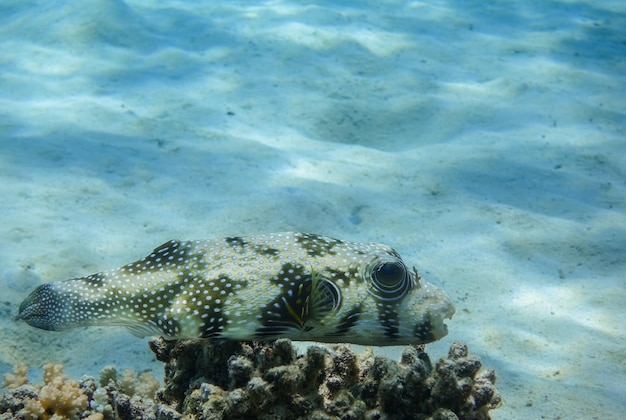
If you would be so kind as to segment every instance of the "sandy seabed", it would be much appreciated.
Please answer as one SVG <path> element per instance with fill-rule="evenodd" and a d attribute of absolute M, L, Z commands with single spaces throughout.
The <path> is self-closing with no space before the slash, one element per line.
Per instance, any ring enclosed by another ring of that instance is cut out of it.
<path fill-rule="evenodd" d="M 444 356 L 452 340 L 464 340 L 485 366 L 496 370 L 504 405 L 493 412 L 493 418 L 618 418 L 626 409 L 624 301 L 626 297 L 626 109 L 626 5 L 621 1 L 397 1 L 327 2 L 267 1 L 160 2 L 142 1 L 45 2 L 8 0 L 0 8 L 0 254 L 0 374 L 23 362 L 37 369 L 47 362 L 63 363 L 69 376 L 94 375 L 107 364 L 161 373 L 162 366 L 143 342 L 120 329 L 83 329 L 59 333 L 36 330 L 13 320 L 20 302 L 32 288 L 44 282 L 82 276 L 134 261 L 165 241 L 292 230 L 313 232 L 355 241 L 380 242 L 393 246 L 428 279 L 444 287 L 458 306 L 447 337 L 427 348 L 432 357 Z M 397 356 L 397 348 L 378 351 Z"/>

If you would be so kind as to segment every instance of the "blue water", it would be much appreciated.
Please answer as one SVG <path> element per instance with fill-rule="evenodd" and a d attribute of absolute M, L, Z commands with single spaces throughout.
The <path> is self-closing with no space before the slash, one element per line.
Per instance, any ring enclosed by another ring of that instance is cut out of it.
<path fill-rule="evenodd" d="M 626 280 L 626 115 L 626 5 L 621 1 L 429 1 L 296 2 L 6 1 L 0 7 L 0 282 L 2 286 L 0 374 L 19 361 L 32 365 L 34 382 L 43 362 L 63 362 L 69 375 L 96 374 L 106 364 L 161 373 L 145 342 L 120 329 L 86 329 L 57 333 L 38 331 L 12 319 L 27 292 L 40 283 L 85 275 L 131 262 L 167 240 L 291 230 L 310 231 L 352 240 L 382 242 L 393 246 L 428 279 L 446 289 L 458 306 L 447 337 L 427 348 L 433 359 L 444 355 L 452 340 L 463 340 L 487 367 L 496 368 L 505 405 L 492 413 L 494 418 L 617 418 L 626 408 L 624 303 Z"/>

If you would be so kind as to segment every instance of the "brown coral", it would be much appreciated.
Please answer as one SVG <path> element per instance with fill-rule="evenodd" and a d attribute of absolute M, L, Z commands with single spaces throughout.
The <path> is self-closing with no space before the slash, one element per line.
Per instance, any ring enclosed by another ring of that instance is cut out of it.
<path fill-rule="evenodd" d="M 344 345 L 309 347 L 305 355 L 298 355 L 288 339 L 277 340 L 273 343 L 231 342 L 214 343 L 201 339 L 172 342 L 154 338 L 150 344 L 158 359 L 165 363 L 165 386 L 157 392 L 156 399 L 151 398 L 157 383 L 151 375 L 141 374 L 137 380 L 131 371 L 125 371 L 119 379 L 115 367 L 103 368 L 99 388 L 93 378 L 85 377 L 78 383 L 67 379 L 59 365 L 45 365 L 44 370 L 44 384 L 35 386 L 26 384 L 0 395 L 0 418 L 6 417 L 3 413 L 25 419 L 87 418 L 91 420 L 126 419 L 152 419 L 251 418 L 370 419 L 374 418 L 452 420 L 456 419 L 489 420 L 489 411 L 500 406 L 500 397 L 494 386 L 496 377 L 494 370 L 481 370 L 480 359 L 471 355 L 463 343 L 453 342 L 447 357 L 433 365 L 423 347 L 406 346 L 399 363 L 380 356 L 375 356 L 371 350 L 359 355 Z M 24 371 L 16 369 L 15 376 L 25 375 Z M 139 390 L 146 385 L 149 391 Z"/>
<path fill-rule="evenodd" d="M 159 394 L 160 401 L 188 418 L 338 418 L 358 419 L 371 418 L 422 419 L 428 418 L 449 419 L 489 419 L 489 411 L 499 406 L 500 398 L 494 387 L 495 373 L 490 370 L 479 372 L 481 365 L 477 357 L 469 355 L 467 346 L 458 342 L 453 343 L 447 359 L 442 359 L 433 367 L 423 348 L 407 347 L 398 363 L 381 356 L 374 356 L 371 351 L 359 356 L 343 345 L 324 347 L 311 346 L 306 354 L 298 357 L 289 340 L 282 339 L 269 344 L 229 342 L 214 344 L 201 340 L 170 342 L 158 338 L 150 343 L 158 359 L 166 363 L 165 389 Z"/>

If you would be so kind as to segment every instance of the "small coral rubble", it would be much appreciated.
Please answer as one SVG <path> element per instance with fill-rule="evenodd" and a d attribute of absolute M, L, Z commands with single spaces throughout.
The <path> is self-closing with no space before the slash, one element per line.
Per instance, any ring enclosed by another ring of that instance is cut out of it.
<path fill-rule="evenodd" d="M 358 355 L 345 345 L 311 346 L 300 356 L 287 338 L 269 343 L 196 340 L 167 341 L 159 337 L 149 342 L 159 361 L 165 362 L 165 386 L 156 391 L 159 384 L 151 375 L 144 373 L 137 376 L 127 369 L 120 376 L 114 366 L 108 366 L 101 371 L 99 381 L 85 375 L 79 382 L 66 379 L 60 365 L 45 365 L 43 386 L 27 384 L 25 367 L 16 367 L 14 374 L 6 374 L 3 386 L 10 388 L 0 396 L 0 420 L 13 418 L 32 419 L 84 419 L 97 420 L 120 419 L 245 419 L 249 418 L 272 419 L 415 419 L 449 420 L 458 419 L 481 420 L 489 419 L 489 411 L 500 406 L 500 397 L 495 388 L 495 371 L 482 369 L 479 359 L 470 355 L 466 346 L 459 342 L 453 342 L 447 358 L 440 359 L 434 366 L 422 347 L 406 346 L 399 363 L 375 354 L 370 350 Z"/>
<path fill-rule="evenodd" d="M 62 372 L 62 365 L 54 364 L 46 364 L 43 368 L 43 385 L 27 385 L 27 369 L 22 366 L 16 366 L 14 374 L 6 375 L 3 384 L 11 390 L 0 397 L 0 417 L 8 413 L 18 418 L 31 419 L 67 419 L 76 417 L 88 407 L 88 398 L 77 381 L 68 379 Z M 20 381 L 15 379 L 21 377 Z"/>
<path fill-rule="evenodd" d="M 214 344 L 201 340 L 170 342 L 156 338 L 150 344 L 158 359 L 165 363 L 165 388 L 159 392 L 158 400 L 186 418 L 246 418 L 381 419 L 385 418 L 404 419 L 489 419 L 489 410 L 499 407 L 500 397 L 494 387 L 495 374 L 491 369 L 480 372 L 481 364 L 477 357 L 469 355 L 467 346 L 458 342 L 453 343 L 447 359 L 442 359 L 433 367 L 427 354 L 417 347 L 406 347 L 399 363 L 368 351 L 359 356 L 343 345 L 309 347 L 305 355 L 298 356 L 289 339 L 280 339 L 271 344 L 226 342 Z"/>
<path fill-rule="evenodd" d="M 110 366 L 102 370 L 100 383 L 107 384 L 98 387 L 94 379 L 88 376 L 83 376 L 80 381 L 70 380 L 63 373 L 61 364 L 48 364 L 43 366 L 43 385 L 28 385 L 26 366 L 16 366 L 13 374 L 6 374 L 2 385 L 9 390 L 0 395 L 0 420 L 17 418 L 28 420 L 42 419 L 46 420 L 79 419 L 98 420 L 120 418 L 124 419 L 147 418 L 155 418 L 153 398 L 160 383 L 150 374 L 142 373 L 136 379 L 133 372 L 129 370 L 124 371 L 122 378 L 118 380 L 116 369 Z M 136 416 L 138 411 L 152 415 Z"/>

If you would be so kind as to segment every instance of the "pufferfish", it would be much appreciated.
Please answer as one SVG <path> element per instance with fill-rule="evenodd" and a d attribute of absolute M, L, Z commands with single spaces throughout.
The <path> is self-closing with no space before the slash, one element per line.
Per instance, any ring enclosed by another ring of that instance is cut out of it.
<path fill-rule="evenodd" d="M 429 343 L 447 335 L 444 319 L 451 318 L 455 310 L 450 298 L 440 289 L 422 279 L 415 268 L 409 269 L 395 250 L 382 244 L 349 242 L 314 234 L 286 232 L 256 236 L 186 241 L 171 240 L 153 250 L 147 257 L 119 268 L 83 277 L 40 285 L 21 303 L 17 317 L 38 328 L 57 331 L 84 326 L 125 326 L 136 336 L 159 335 L 167 339 L 203 338 L 241 340 L 270 340 L 280 338 L 333 343 L 338 342 L 379 346 Z"/>

